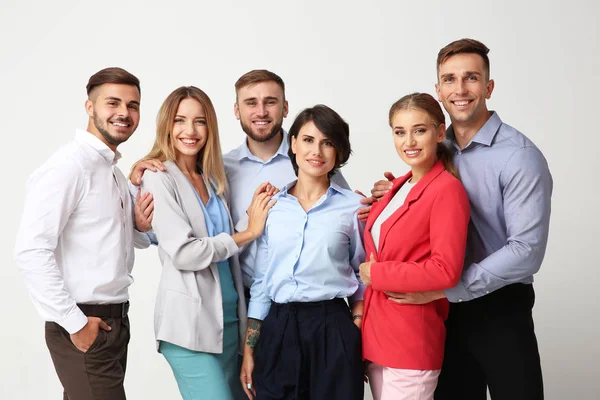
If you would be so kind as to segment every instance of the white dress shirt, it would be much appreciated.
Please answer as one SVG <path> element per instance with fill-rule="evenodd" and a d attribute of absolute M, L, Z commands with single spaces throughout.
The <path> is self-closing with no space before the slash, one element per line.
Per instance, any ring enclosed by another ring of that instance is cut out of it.
<path fill-rule="evenodd" d="M 87 318 L 78 307 L 76 303 L 103 304 L 121 303 L 128 300 L 128 287 L 133 281 L 131 274 L 134 261 L 134 240 L 133 213 L 127 182 L 121 171 L 115 165 L 120 156 L 89 132 L 78 129 L 74 140 L 57 151 L 39 168 L 30 176 L 21 224 L 17 237 L 15 251 L 15 260 L 23 276 L 33 302 L 40 315 L 46 320 L 56 322 L 70 333 L 78 332 L 87 322 Z"/>

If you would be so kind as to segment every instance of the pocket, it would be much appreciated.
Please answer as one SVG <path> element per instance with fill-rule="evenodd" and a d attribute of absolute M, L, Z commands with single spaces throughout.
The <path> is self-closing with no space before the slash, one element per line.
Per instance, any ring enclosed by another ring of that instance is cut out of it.
<path fill-rule="evenodd" d="M 68 340 L 76 351 L 82 354 L 87 354 L 91 352 L 92 352 L 99 347 L 105 342 L 106 342 L 106 332 L 101 328 L 99 328 L 98 333 L 95 339 L 90 346 L 87 351 L 83 352 L 72 343 L 71 337 L 65 329 L 64 333 L 66 334 Z"/>

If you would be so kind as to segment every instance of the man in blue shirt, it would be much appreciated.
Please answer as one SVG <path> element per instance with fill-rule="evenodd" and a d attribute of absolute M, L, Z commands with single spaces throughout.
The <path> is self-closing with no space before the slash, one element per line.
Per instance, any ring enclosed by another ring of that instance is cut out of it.
<path fill-rule="evenodd" d="M 237 231 L 244 230 L 246 210 L 250 203 L 254 192 L 260 184 L 267 181 L 276 187 L 281 188 L 296 179 L 288 152 L 289 148 L 288 133 L 282 128 L 283 120 L 288 115 L 288 102 L 285 96 L 285 84 L 281 77 L 269 70 L 252 70 L 241 76 L 235 84 L 236 94 L 236 102 L 234 106 L 234 113 L 247 137 L 241 145 L 223 156 L 228 182 L 230 186 L 232 219 Z M 153 207 L 151 194 L 147 193 L 136 201 L 135 214 L 137 228 L 143 232 L 151 229 L 151 224 Z M 256 243 L 249 243 L 239 257 L 247 299 L 252 282 L 256 252 Z M 149 160 L 145 163 L 134 166 L 131 178 L 133 185 L 139 185 L 144 169 L 149 168 L 155 170 L 162 167 L 158 161 Z M 350 189 L 341 172 L 337 171 L 332 178 L 333 182 L 342 188 Z M 360 209 L 359 218 L 364 221 L 368 215 L 368 210 Z M 153 235 L 150 231 L 148 235 L 151 242 L 157 244 Z M 370 204 L 369 199 L 363 199 L 362 204 Z"/>
<path fill-rule="evenodd" d="M 539 270 L 545 253 L 549 227 L 552 180 L 546 160 L 538 148 L 522 133 L 502 122 L 498 114 L 487 109 L 486 102 L 494 90 L 494 81 L 489 78 L 488 48 L 477 40 L 463 39 L 449 44 L 439 52 L 437 61 L 438 81 L 436 88 L 438 98 L 450 116 L 452 124 L 446 132 L 461 179 L 469 196 L 471 215 L 465 264 L 461 280 L 457 286 L 444 292 L 393 294 L 394 301 L 404 304 L 419 304 L 445 297 L 452 303 L 447 324 L 447 337 L 444 363 L 434 399 L 486 400 L 486 387 L 494 400 L 543 399 L 543 383 L 538 347 L 533 325 L 532 308 L 534 303 L 533 274 Z M 371 192 L 376 199 L 388 190 L 392 184 L 381 180 Z"/>

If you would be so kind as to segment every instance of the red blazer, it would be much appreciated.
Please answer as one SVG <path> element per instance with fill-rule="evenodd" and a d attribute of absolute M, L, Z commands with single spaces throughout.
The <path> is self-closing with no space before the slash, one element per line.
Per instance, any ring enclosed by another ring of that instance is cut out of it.
<path fill-rule="evenodd" d="M 423 305 L 402 305 L 388 299 L 383 291 L 402 292 L 415 292 L 441 290 L 453 287 L 459 282 L 463 266 L 470 209 L 466 192 L 460 181 L 445 170 L 439 160 L 434 166 L 410 191 L 403 205 L 382 224 L 378 249 L 376 249 L 370 232 L 374 222 L 402 185 L 411 177 L 412 172 L 395 180 L 391 191 L 374 204 L 366 224 L 364 238 L 367 261 L 372 253 L 377 261 L 373 263 L 370 271 L 372 283 L 365 292 L 365 308 L 362 327 L 363 335 L 363 358 L 383 366 L 405 369 L 436 370 L 441 368 L 444 354 L 445 332 L 444 322 L 448 315 L 449 303 L 445 298 Z"/>

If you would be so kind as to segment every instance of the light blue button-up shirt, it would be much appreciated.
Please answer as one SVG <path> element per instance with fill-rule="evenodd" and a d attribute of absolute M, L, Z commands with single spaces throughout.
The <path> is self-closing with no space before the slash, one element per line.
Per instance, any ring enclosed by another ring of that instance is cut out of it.
<path fill-rule="evenodd" d="M 533 274 L 539 270 L 544 257 L 548 236 L 553 182 L 546 160 L 538 148 L 522 133 L 502 122 L 498 114 L 492 111 L 490 118 L 463 150 L 455 141 L 452 125 L 448 129 L 447 134 L 458 170 L 470 201 L 471 213 L 465 264 L 461 280 L 457 286 L 444 292 L 451 302 L 460 302 L 474 299 L 513 283 L 533 283 Z"/>
<path fill-rule="evenodd" d="M 278 303 L 301 302 L 310 302 L 349 297 L 351 302 L 362 300 L 365 288 L 359 277 L 359 264 L 365 260 L 365 253 L 362 240 L 364 224 L 358 221 L 357 214 L 362 197 L 332 182 L 328 190 L 308 212 L 304 211 L 297 198 L 288 193 L 288 189 L 294 186 L 295 181 L 282 190 L 276 197 L 278 201 L 270 211 L 264 233 L 257 241 L 256 267 L 251 292 L 248 317 L 263 320 L 268 313 L 272 300 Z"/>
<path fill-rule="evenodd" d="M 255 190 L 263 182 L 269 182 L 276 187 L 281 188 L 296 178 L 288 153 L 289 145 L 287 132 L 283 131 L 282 143 L 274 156 L 265 161 L 253 155 L 248 148 L 246 140 L 237 148 L 229 152 L 223 156 L 225 169 L 231 192 L 231 204 L 230 209 L 234 225 L 241 229 L 238 223 L 246 218 L 246 211 L 250 204 Z M 256 242 L 248 244 L 239 256 L 244 286 L 250 288 L 252 281 L 256 256 Z M 339 170 L 332 178 L 332 181 L 342 188 L 351 189 Z"/>

